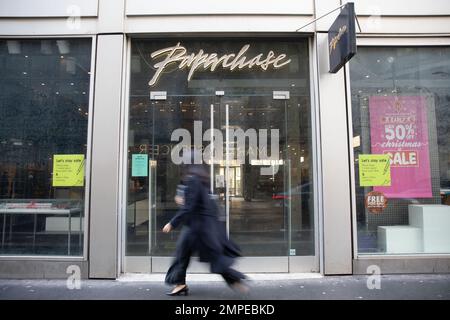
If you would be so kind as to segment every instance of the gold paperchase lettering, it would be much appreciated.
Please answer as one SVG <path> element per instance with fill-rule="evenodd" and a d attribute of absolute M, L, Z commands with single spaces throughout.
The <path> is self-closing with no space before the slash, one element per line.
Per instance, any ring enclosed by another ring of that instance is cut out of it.
<path fill-rule="evenodd" d="M 257 55 L 252 58 L 247 58 L 246 53 L 251 45 L 245 44 L 237 54 L 233 53 L 225 54 L 219 57 L 218 53 L 205 53 L 202 49 L 196 53 L 187 54 L 187 49 L 177 42 L 177 45 L 161 49 L 151 53 L 151 58 L 154 59 L 165 55 L 165 57 L 154 65 L 156 71 L 152 78 L 149 82 L 149 86 L 153 86 L 156 83 L 166 67 L 173 63 L 179 63 L 178 68 L 182 69 L 186 67 L 189 68 L 188 81 L 190 81 L 196 71 L 200 69 L 214 71 L 220 66 L 224 69 L 228 69 L 231 71 L 238 69 L 239 70 L 245 68 L 251 69 L 255 66 L 259 67 L 263 70 L 267 70 L 271 65 L 276 69 L 280 68 L 290 63 L 291 59 L 284 60 L 287 58 L 286 54 L 275 55 L 274 51 L 270 51 L 265 57 L 262 53 Z"/>
<path fill-rule="evenodd" d="M 337 44 L 342 36 L 347 30 L 347 26 L 345 25 L 341 27 L 340 26 L 338 34 L 334 37 L 332 39 L 329 45 L 330 49 L 330 53 L 333 50 L 335 50 Z"/>

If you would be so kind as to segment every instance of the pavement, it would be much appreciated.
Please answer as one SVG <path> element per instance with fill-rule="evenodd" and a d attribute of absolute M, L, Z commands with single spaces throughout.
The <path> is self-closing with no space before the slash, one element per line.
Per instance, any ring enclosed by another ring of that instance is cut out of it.
<path fill-rule="evenodd" d="M 286 300 L 450 300 L 450 274 L 381 275 L 378 279 L 368 275 L 350 276 L 323 276 L 316 274 L 249 274 L 248 284 L 250 288 L 250 293 L 244 295 L 232 290 L 216 275 L 188 274 L 187 281 L 190 291 L 188 296 L 169 297 L 164 294 L 171 288 L 163 283 L 163 275 L 125 275 L 116 280 L 82 280 L 78 283 L 65 280 L 18 280 L 8 279 L 0 280 L 0 300 L 133 300 Z M 73 287 L 79 285 L 79 288 Z"/>

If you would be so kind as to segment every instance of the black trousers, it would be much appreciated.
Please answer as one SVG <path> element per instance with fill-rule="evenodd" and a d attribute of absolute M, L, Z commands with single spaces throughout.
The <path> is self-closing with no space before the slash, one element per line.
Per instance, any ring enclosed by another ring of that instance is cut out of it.
<path fill-rule="evenodd" d="M 193 241 L 190 229 L 187 226 L 182 229 L 176 245 L 175 258 L 173 261 L 166 274 L 165 281 L 168 284 L 174 285 L 185 284 L 186 278 L 186 273 L 191 257 L 193 253 Z"/>
<path fill-rule="evenodd" d="M 195 240 L 191 233 L 190 229 L 187 227 L 183 227 L 176 245 L 175 257 L 166 274 L 165 281 L 167 284 L 176 285 L 186 284 L 186 274 L 189 264 L 191 256 L 195 253 L 194 248 L 194 244 Z M 245 279 L 245 275 L 231 268 L 230 258 L 223 255 L 215 254 L 210 261 L 210 269 L 212 273 L 220 274 L 229 286 L 236 282 Z"/>

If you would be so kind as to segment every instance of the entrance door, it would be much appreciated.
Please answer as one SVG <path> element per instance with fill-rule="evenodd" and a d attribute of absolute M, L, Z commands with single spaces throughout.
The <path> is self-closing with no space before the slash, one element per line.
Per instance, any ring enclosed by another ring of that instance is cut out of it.
<path fill-rule="evenodd" d="M 177 155 L 181 142 L 188 143 L 202 152 L 211 172 L 210 190 L 218 196 L 225 208 L 228 234 L 242 248 L 244 258 L 239 259 L 236 267 L 244 272 L 302 272 L 319 271 L 315 252 L 312 184 L 310 128 L 303 127 L 305 117 L 309 119 L 310 115 L 302 115 L 300 98 L 284 96 L 278 99 L 272 94 L 221 96 L 204 95 L 180 96 L 165 93 L 141 106 L 141 112 L 134 112 L 134 128 L 129 128 L 128 201 L 126 227 L 125 272 L 166 272 L 171 261 L 179 231 L 163 234 L 161 229 L 178 210 L 173 198 L 182 174 L 180 163 Z M 189 272 L 208 272 L 208 267 L 193 260 Z M 142 170 L 142 159 L 148 162 L 148 171 Z M 216 141 L 212 154 L 207 152 L 211 147 L 211 141 Z"/>
<path fill-rule="evenodd" d="M 225 202 L 230 237 L 240 245 L 244 256 L 238 263 L 242 270 L 250 272 L 310 272 L 318 269 L 315 257 L 313 198 L 312 193 L 312 171 L 310 167 L 310 141 L 305 134 L 309 128 L 303 128 L 301 124 L 305 116 L 301 114 L 301 105 L 298 97 L 289 97 L 288 93 L 278 99 L 272 94 L 225 96 L 221 98 L 220 109 L 222 129 L 229 129 L 228 135 L 224 130 L 225 141 L 224 148 L 225 168 L 218 173 L 225 172 L 224 180 L 228 181 Z"/>

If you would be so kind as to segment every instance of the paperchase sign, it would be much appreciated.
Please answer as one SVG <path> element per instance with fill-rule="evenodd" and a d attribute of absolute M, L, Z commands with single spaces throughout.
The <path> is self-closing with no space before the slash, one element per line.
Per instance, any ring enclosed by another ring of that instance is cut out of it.
<path fill-rule="evenodd" d="M 337 73 L 343 65 L 353 57 L 356 53 L 355 16 L 354 3 L 347 3 L 343 8 L 328 32 L 328 38 L 330 73 Z"/>
<path fill-rule="evenodd" d="M 217 53 L 205 53 L 202 48 L 196 53 L 188 53 L 186 48 L 178 42 L 175 46 L 164 48 L 151 53 L 151 58 L 156 59 L 161 58 L 160 61 L 154 64 L 155 72 L 152 78 L 149 82 L 149 86 L 155 85 L 168 66 L 174 64 L 178 64 L 178 69 L 188 68 L 189 72 L 187 81 L 191 80 L 195 72 L 200 70 L 213 72 L 218 68 L 227 69 L 231 71 L 236 70 L 257 68 L 266 71 L 270 67 L 278 69 L 292 62 L 285 53 L 277 54 L 271 50 L 266 54 L 261 53 L 248 56 L 248 51 L 251 44 L 245 44 L 238 53 L 229 53 L 221 55 Z"/>

